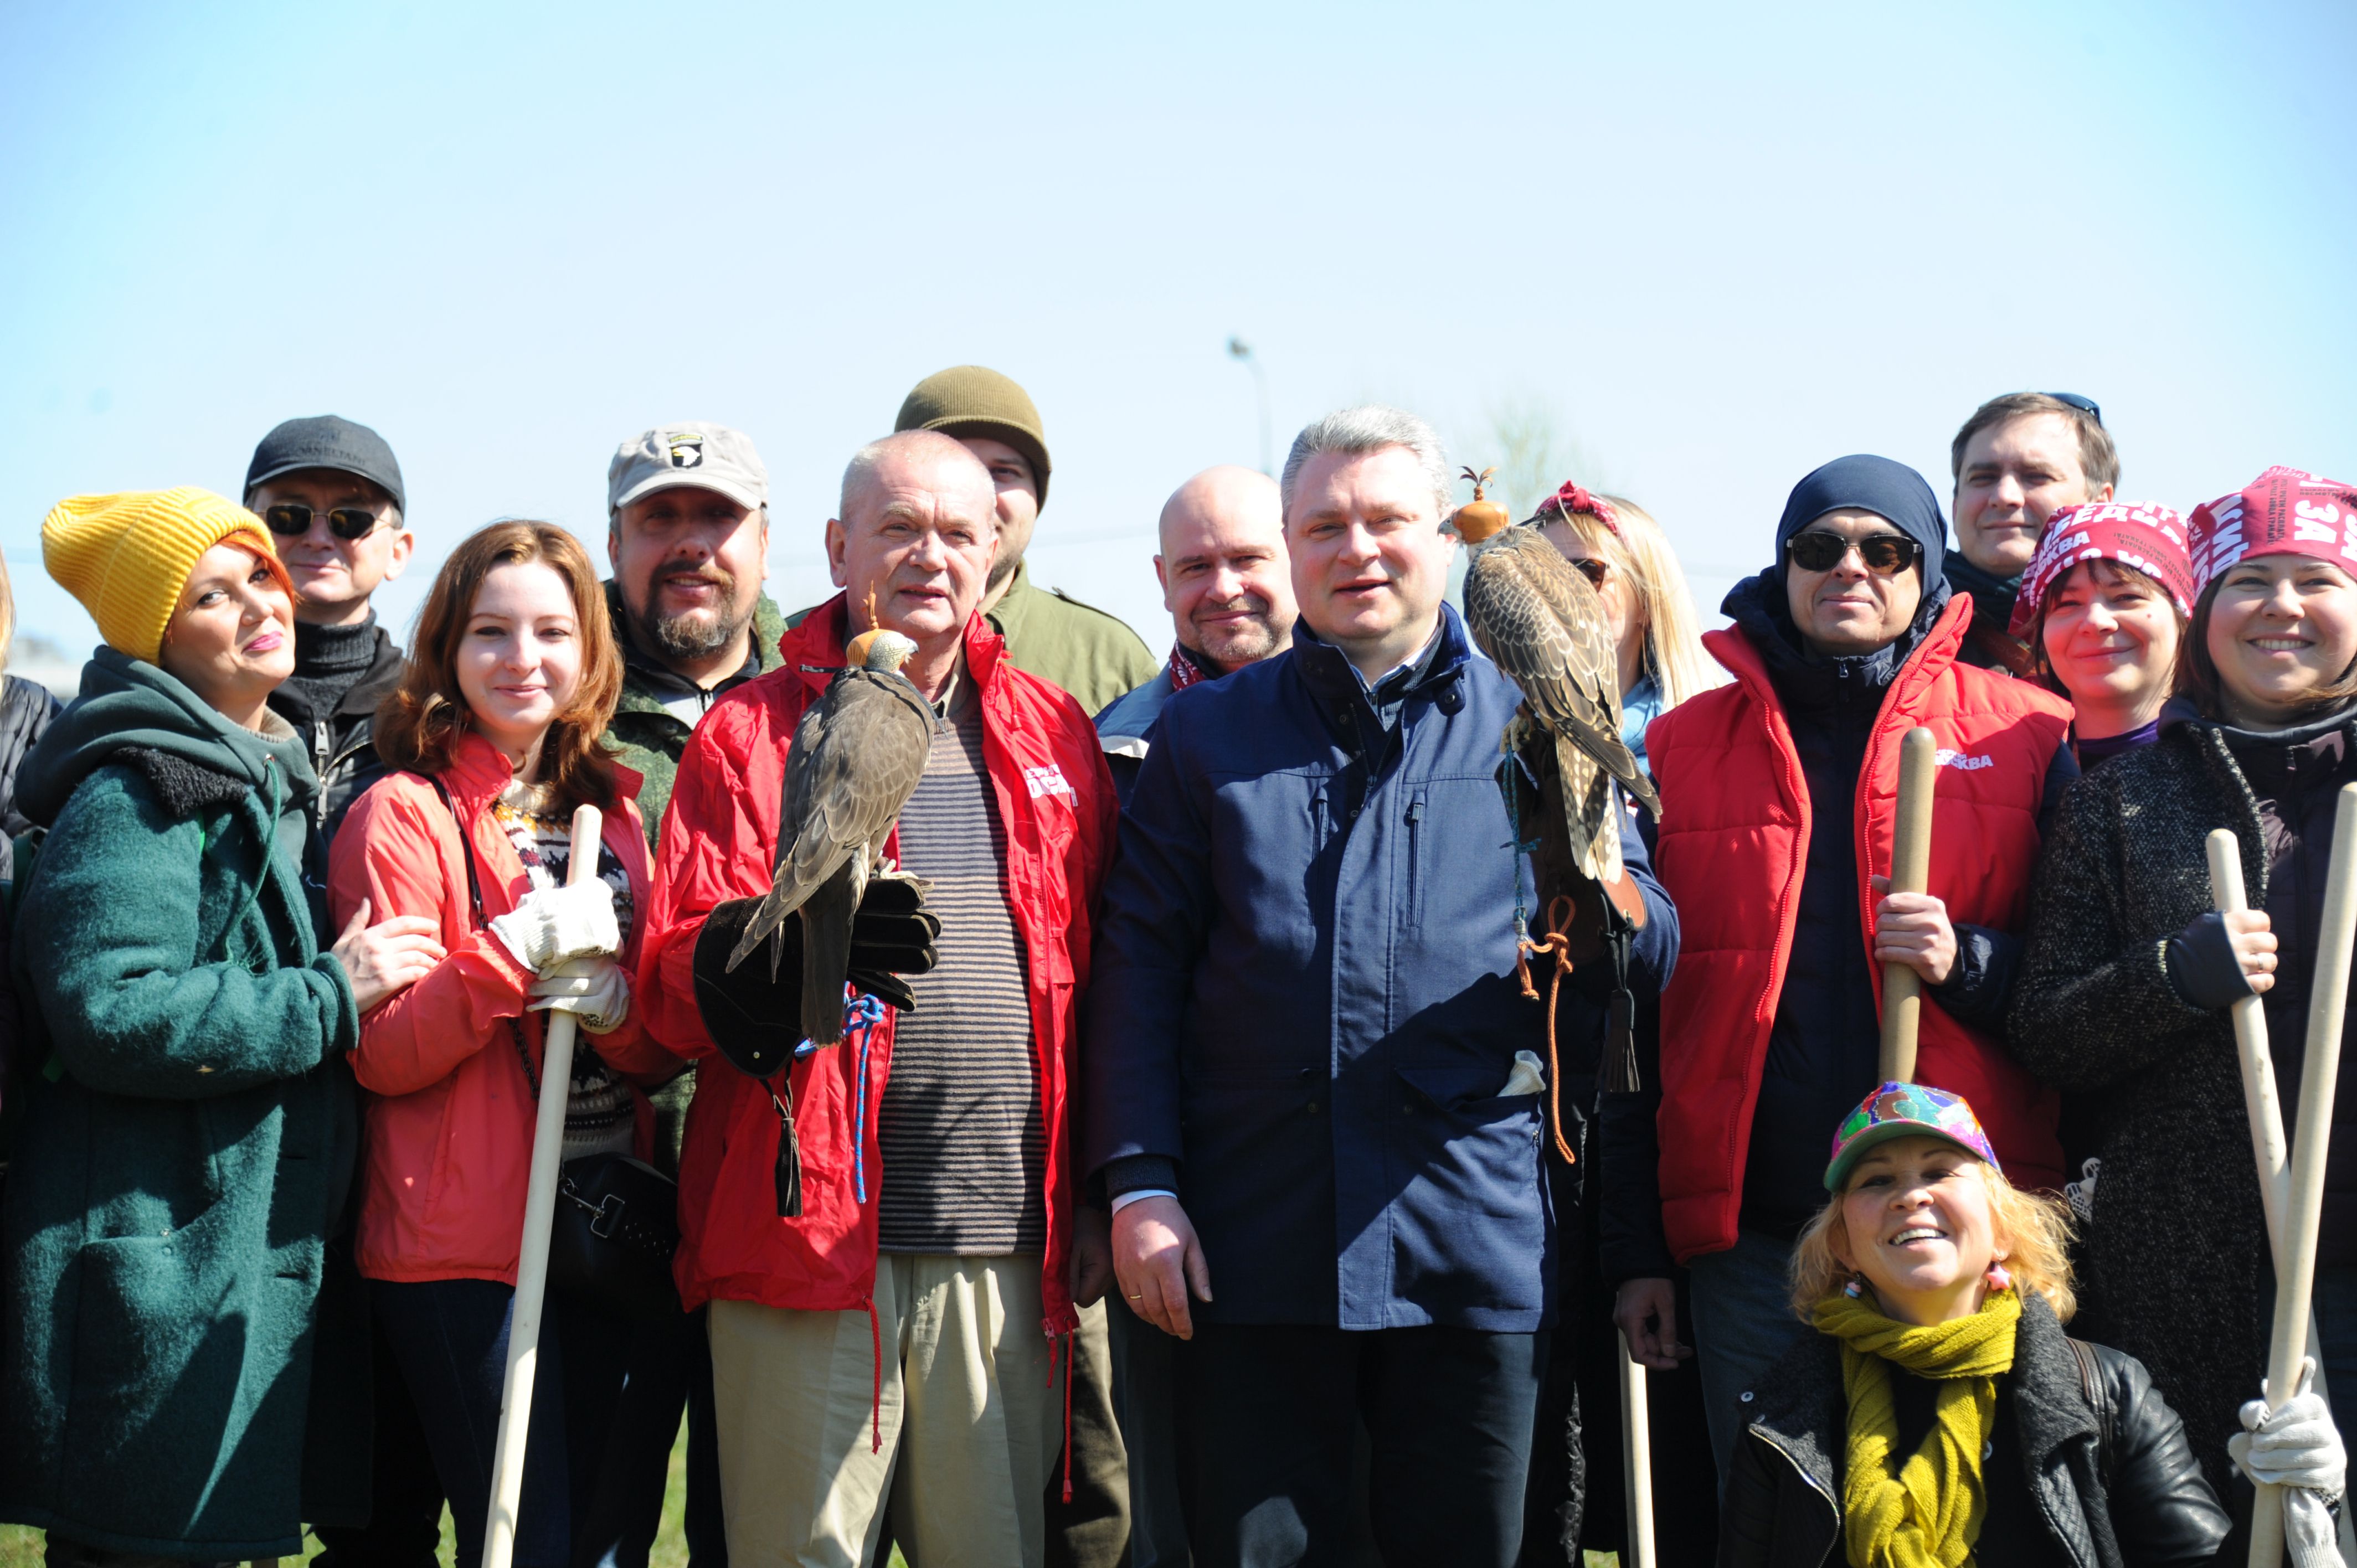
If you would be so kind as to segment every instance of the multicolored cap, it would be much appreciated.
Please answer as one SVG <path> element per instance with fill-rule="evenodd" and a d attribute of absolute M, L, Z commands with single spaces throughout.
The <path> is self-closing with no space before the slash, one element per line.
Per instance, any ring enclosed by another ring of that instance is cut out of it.
<path fill-rule="evenodd" d="M 2195 590 L 2185 521 L 2171 508 L 2151 503 L 2099 502 L 2059 508 L 2051 514 L 2015 603 L 2010 629 L 2016 637 L 2026 637 L 2034 625 L 2046 596 L 2070 569 L 2085 561 L 2108 559 L 2140 571 L 2167 592 L 2183 616 L 2190 617 Z"/>
<path fill-rule="evenodd" d="M 2002 1168 L 1974 1111 L 1961 1096 L 1931 1086 L 1887 1081 L 1867 1097 L 1841 1123 L 1833 1139 L 1831 1159 L 1824 1176 L 1824 1188 L 1836 1194 L 1857 1160 L 1877 1145 L 1904 1136 L 1930 1136 L 1948 1140 L 1997 1170 Z"/>

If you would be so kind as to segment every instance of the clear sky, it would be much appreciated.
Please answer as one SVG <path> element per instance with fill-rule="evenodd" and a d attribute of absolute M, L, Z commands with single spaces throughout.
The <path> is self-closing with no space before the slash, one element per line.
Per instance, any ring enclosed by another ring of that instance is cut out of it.
<path fill-rule="evenodd" d="M 2125 496 L 2190 507 L 2278 462 L 2357 478 L 2357 121 L 2344 87 L 2357 60 L 2357 8 L 2340 3 L 1765 6 L 1221 4 L 1116 6 L 35 4 L 0 0 L 0 531 L 26 628 L 83 652 L 95 632 L 39 567 L 38 521 L 65 494 L 197 482 L 235 495 L 254 441 L 281 417 L 333 411 L 380 428 L 403 461 L 421 558 L 382 602 L 402 635 L 447 542 L 498 514 L 549 517 L 603 548 L 605 462 L 622 438 L 662 420 L 708 418 L 752 434 L 773 474 L 772 591 L 791 608 L 827 592 L 818 538 L 844 461 L 927 372 L 972 360 L 1010 372 L 1042 407 L 1056 473 L 1031 558 L 1039 578 L 1125 616 L 1159 650 L 1169 638 L 1147 559 L 1159 501 L 1202 466 L 1261 460 L 1254 384 L 1223 344 L 1241 333 L 1267 368 L 1279 450 L 1306 418 L 1372 396 L 1426 413 L 1464 462 L 1497 462 L 1501 413 L 1553 426 L 1565 477 L 1632 495 L 1663 518 L 1710 611 L 1733 577 L 1763 564 L 1784 492 L 1819 461 L 1874 450 L 1918 465 L 1945 497 L 1947 439 L 1982 397 L 2028 387 L 2097 397 L 2123 452 Z"/>

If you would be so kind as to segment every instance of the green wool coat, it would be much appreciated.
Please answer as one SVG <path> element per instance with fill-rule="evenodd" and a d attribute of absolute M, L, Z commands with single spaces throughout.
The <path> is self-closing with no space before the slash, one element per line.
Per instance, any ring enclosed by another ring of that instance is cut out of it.
<path fill-rule="evenodd" d="M 114 1550 L 219 1559 L 298 1553 L 304 1521 L 357 1521 L 364 1507 L 368 1434 L 366 1324 L 355 1277 L 328 1240 L 342 1215 L 358 1144 L 357 1094 L 345 1059 L 359 1023 L 348 978 L 322 944 L 301 867 L 315 780 L 301 739 L 274 716 L 274 736 L 237 728 L 157 667 L 102 649 L 86 670 L 81 693 L 22 766 L 19 806 L 48 827 L 15 921 L 13 982 L 37 1025 L 27 1042 L 39 1072 L 0 1209 L 5 1314 L 0 1314 L 0 1517 Z"/>

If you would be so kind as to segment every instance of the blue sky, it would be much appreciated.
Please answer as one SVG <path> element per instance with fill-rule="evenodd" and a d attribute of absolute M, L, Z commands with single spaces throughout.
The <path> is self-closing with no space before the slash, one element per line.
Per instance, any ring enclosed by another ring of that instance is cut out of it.
<path fill-rule="evenodd" d="M 254 440 L 282 416 L 332 411 L 377 425 L 404 462 L 422 559 L 384 604 L 404 632 L 448 542 L 497 514 L 550 517 L 603 547 L 603 467 L 618 441 L 661 420 L 710 418 L 750 432 L 773 472 L 773 592 L 791 606 L 825 591 L 818 539 L 843 462 L 930 371 L 976 360 L 1016 375 L 1042 406 L 1057 474 L 1032 555 L 1036 574 L 1168 639 L 1147 559 L 1161 498 L 1200 467 L 1260 457 L 1254 386 L 1222 345 L 1242 333 L 1268 369 L 1279 445 L 1317 412 L 1372 396 L 1426 412 L 1465 461 L 1495 461 L 1500 413 L 1536 413 L 1563 437 L 1564 474 L 1642 500 L 1672 531 L 1708 611 L 1734 575 L 1761 564 L 1784 492 L 1810 467 L 1847 451 L 1878 451 L 1921 467 L 1946 495 L 1946 440 L 1980 398 L 2027 386 L 2098 397 L 2123 451 L 2126 495 L 2188 507 L 2279 462 L 2357 477 L 2357 124 L 2342 87 L 2357 57 L 2357 8 L 2332 4 L 1727 6 L 959 6 L 0 4 L 0 419 L 16 456 L 0 469 L 0 532 L 27 630 L 84 650 L 91 625 L 38 567 L 38 520 L 63 494 L 196 482 L 234 494 Z"/>

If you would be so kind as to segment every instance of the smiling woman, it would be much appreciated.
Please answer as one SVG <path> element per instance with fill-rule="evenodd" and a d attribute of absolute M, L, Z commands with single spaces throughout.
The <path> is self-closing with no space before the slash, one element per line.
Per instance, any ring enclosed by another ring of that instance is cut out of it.
<path fill-rule="evenodd" d="M 1972 1108 L 1958 1096 L 1925 1085 L 1883 1083 L 1836 1130 L 1824 1186 L 1833 1196 L 1803 1233 L 1792 1258 L 1793 1305 L 1819 1332 L 1801 1340 L 1742 1402 L 1749 1420 L 1727 1482 L 1720 1563 L 1747 1565 L 1824 1559 L 1838 1541 L 1843 1562 L 1883 1567 L 1934 1562 L 2158 1563 L 2205 1560 L 2228 1535 L 2229 1522 L 2182 1441 L 2180 1423 L 2134 1359 L 2063 1336 L 2074 1305 L 2068 1257 L 2069 1219 L 2059 1199 L 2019 1192 L 2007 1179 Z"/>

